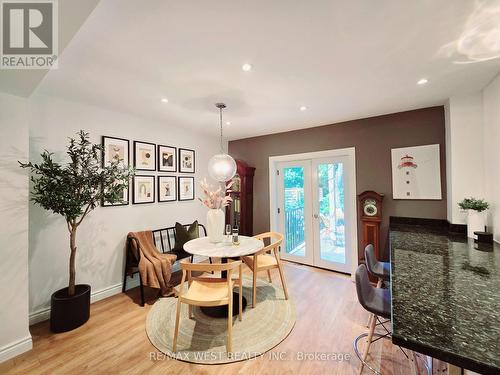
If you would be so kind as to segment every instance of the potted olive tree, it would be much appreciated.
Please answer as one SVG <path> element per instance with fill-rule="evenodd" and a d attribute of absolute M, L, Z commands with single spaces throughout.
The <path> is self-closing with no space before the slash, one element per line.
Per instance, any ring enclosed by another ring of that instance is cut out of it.
<path fill-rule="evenodd" d="M 460 202 L 458 204 L 461 209 L 467 212 L 467 236 L 470 238 L 474 238 L 474 231 L 484 231 L 486 224 L 486 211 L 489 207 L 488 203 L 482 199 L 477 199 L 472 197 L 470 198 L 465 198 Z"/>
<path fill-rule="evenodd" d="M 103 165 L 102 160 L 104 151 L 103 146 L 90 143 L 89 134 L 81 130 L 75 138 L 70 138 L 67 150 L 68 162 L 64 165 L 54 161 L 52 152 L 44 151 L 41 155 L 41 163 L 20 163 L 22 168 L 28 168 L 31 172 L 32 190 L 29 198 L 39 206 L 56 214 L 62 215 L 66 221 L 69 238 L 69 281 L 68 286 L 53 293 L 51 300 L 51 311 L 50 324 L 52 332 L 63 332 L 71 330 L 80 326 L 88 320 L 90 309 L 90 285 L 82 284 L 76 284 L 76 277 L 75 260 L 77 248 L 76 241 L 77 230 L 87 215 L 103 201 L 113 204 L 122 201 L 124 189 L 128 188 L 129 179 L 134 174 L 133 170 L 123 164 L 122 160 L 114 160 L 107 165 Z"/>

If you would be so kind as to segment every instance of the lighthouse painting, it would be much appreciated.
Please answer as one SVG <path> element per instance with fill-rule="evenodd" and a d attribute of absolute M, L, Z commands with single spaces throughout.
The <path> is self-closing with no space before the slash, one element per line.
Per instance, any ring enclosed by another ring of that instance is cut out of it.
<path fill-rule="evenodd" d="M 393 199 L 442 199 L 441 190 L 440 161 L 440 155 L 439 144 L 431 145 L 391 149 L 392 165 Z"/>

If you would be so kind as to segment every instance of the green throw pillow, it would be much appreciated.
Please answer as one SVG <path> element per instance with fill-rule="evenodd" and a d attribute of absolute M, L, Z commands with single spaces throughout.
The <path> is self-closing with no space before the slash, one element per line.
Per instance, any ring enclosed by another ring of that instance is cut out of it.
<path fill-rule="evenodd" d="M 198 221 L 196 220 L 191 224 L 187 230 L 182 224 L 176 222 L 175 227 L 175 243 L 174 248 L 171 250 L 175 252 L 180 252 L 184 251 L 183 246 L 185 243 L 193 239 L 199 238 L 199 230 Z"/>

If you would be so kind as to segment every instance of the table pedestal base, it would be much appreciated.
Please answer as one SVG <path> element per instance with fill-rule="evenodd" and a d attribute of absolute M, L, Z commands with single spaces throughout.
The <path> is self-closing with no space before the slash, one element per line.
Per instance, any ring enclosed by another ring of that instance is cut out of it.
<path fill-rule="evenodd" d="M 201 311 L 206 315 L 215 318 L 228 318 L 228 308 L 227 304 L 222 306 L 200 307 Z M 239 308 L 239 294 L 233 291 L 233 317 L 238 316 Z M 245 309 L 247 305 L 247 300 L 243 295 L 242 300 L 242 310 L 246 310 Z"/>

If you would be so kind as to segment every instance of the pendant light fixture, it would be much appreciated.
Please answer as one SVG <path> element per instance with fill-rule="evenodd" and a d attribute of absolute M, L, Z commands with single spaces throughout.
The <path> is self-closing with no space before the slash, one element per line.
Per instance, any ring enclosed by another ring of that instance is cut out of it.
<path fill-rule="evenodd" d="M 224 151 L 223 142 L 223 127 L 222 112 L 227 106 L 223 103 L 216 103 L 215 106 L 219 109 L 220 125 L 220 153 L 214 156 L 209 160 L 208 165 L 208 170 L 210 177 L 217 181 L 222 182 L 228 181 L 233 178 L 236 173 L 237 166 L 235 160 L 229 155 Z"/>

